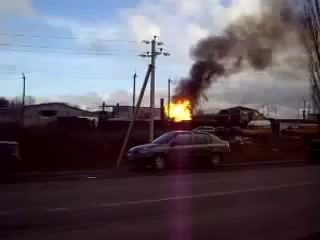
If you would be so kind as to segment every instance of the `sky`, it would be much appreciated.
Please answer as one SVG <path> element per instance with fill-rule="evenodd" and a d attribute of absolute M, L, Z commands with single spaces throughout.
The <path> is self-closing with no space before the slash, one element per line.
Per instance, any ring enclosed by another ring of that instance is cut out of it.
<path fill-rule="evenodd" d="M 27 81 L 26 89 L 28 95 L 34 96 L 38 102 L 54 101 L 65 102 L 89 109 L 97 108 L 104 100 L 109 104 L 130 104 L 132 93 L 132 76 L 136 70 L 138 77 L 138 89 L 141 85 L 150 59 L 136 56 L 150 49 L 150 45 L 146 45 L 141 41 L 150 39 L 156 34 L 163 43 L 165 51 L 170 53 L 169 57 L 159 56 L 157 60 L 156 79 L 157 99 L 167 96 L 167 79 L 172 78 L 175 86 L 182 77 L 187 76 L 191 64 L 190 49 L 202 38 L 220 33 L 224 27 L 242 15 L 255 15 L 259 10 L 259 0 L 115 0 L 0 0 L 0 96 L 13 97 L 21 95 L 22 80 L 21 75 L 24 71 Z M 308 78 L 307 71 L 300 71 L 287 76 L 288 79 L 280 79 L 276 68 L 263 72 L 257 72 L 250 69 L 227 78 L 222 78 L 207 91 L 208 102 L 203 101 L 200 106 L 205 109 L 215 110 L 236 105 L 242 105 L 262 108 L 262 105 L 277 105 L 277 113 L 284 117 L 295 117 L 302 105 L 303 99 L 309 96 Z M 149 99 L 148 90 L 144 100 L 144 105 L 148 105 Z"/>

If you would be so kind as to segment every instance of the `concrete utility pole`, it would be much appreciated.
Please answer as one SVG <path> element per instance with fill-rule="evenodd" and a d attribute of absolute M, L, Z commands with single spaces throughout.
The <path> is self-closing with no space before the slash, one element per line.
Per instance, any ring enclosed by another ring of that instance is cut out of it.
<path fill-rule="evenodd" d="M 136 105 L 135 111 L 131 120 L 126 134 L 125 139 L 122 146 L 117 162 L 117 167 L 118 169 L 121 165 L 121 162 L 123 158 L 125 152 L 134 124 L 135 121 L 138 114 L 141 103 L 143 99 L 144 94 L 148 81 L 149 78 L 152 71 L 153 66 L 151 65 L 149 65 L 141 91 L 137 102 L 137 107 Z"/>
<path fill-rule="evenodd" d="M 154 116 L 155 98 L 155 81 L 156 55 L 156 37 L 154 37 L 153 41 L 152 39 L 151 50 L 151 64 L 153 67 L 153 69 L 151 73 L 150 90 L 150 136 L 149 138 L 151 143 L 154 139 Z"/>
<path fill-rule="evenodd" d="M 22 73 L 23 86 L 22 89 L 22 99 L 21 114 L 21 124 L 22 128 L 24 125 L 25 113 L 24 115 L 25 109 L 25 97 L 26 93 L 25 95 L 26 89 L 26 78 L 24 73 Z"/>
<path fill-rule="evenodd" d="M 171 55 L 167 52 L 163 52 L 163 48 L 162 47 L 158 49 L 157 48 L 158 46 L 162 46 L 163 44 L 162 42 L 158 42 L 157 40 L 157 36 L 154 36 L 152 40 L 151 41 L 147 40 L 144 40 L 143 43 L 147 44 L 151 44 L 151 52 L 147 52 L 139 55 L 139 56 L 144 57 L 150 57 L 151 59 L 151 64 L 152 68 L 150 86 L 150 133 L 149 138 L 151 143 L 154 139 L 154 118 L 155 114 L 154 110 L 155 106 L 155 81 L 156 57 L 159 55 L 169 56 Z"/>
<path fill-rule="evenodd" d="M 168 104 L 167 102 L 168 110 L 167 108 L 168 112 L 168 119 L 170 122 L 170 110 L 171 96 L 171 83 L 172 81 L 169 77 L 168 82 Z"/>
<path fill-rule="evenodd" d="M 136 92 L 136 80 L 137 76 L 136 71 L 133 76 L 133 92 L 132 107 L 132 118 L 134 113 L 135 110 L 135 106 Z"/>
<path fill-rule="evenodd" d="M 98 116 L 102 119 L 105 119 L 106 117 L 106 108 L 107 106 L 105 102 L 103 100 L 101 107 L 100 105 L 101 110 L 101 114 Z"/>
<path fill-rule="evenodd" d="M 303 120 L 306 120 L 306 101 L 304 97 L 303 102 Z"/>

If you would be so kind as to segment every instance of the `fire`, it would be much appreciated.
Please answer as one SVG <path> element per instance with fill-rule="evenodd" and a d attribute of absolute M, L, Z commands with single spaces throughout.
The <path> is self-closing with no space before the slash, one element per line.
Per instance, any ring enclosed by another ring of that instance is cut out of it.
<path fill-rule="evenodd" d="M 171 102 L 170 104 L 165 107 L 165 112 L 167 117 L 175 122 L 189 121 L 192 120 L 192 113 L 191 102 L 188 100 L 185 99 L 181 100 L 176 100 L 175 102 Z M 170 114 L 169 112 L 170 110 Z"/>

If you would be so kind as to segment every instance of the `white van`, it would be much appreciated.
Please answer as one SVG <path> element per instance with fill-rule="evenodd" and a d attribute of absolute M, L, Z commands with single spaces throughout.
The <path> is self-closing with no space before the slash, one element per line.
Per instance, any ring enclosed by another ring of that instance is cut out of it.
<path fill-rule="evenodd" d="M 271 121 L 269 120 L 255 120 L 257 121 L 253 121 L 249 122 L 248 126 L 242 131 L 244 135 L 271 135 L 272 133 L 272 128 Z"/>

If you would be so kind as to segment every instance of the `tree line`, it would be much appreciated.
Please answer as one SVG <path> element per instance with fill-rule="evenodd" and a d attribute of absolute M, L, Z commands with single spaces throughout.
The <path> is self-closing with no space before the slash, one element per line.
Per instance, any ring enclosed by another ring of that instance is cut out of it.
<path fill-rule="evenodd" d="M 22 98 L 20 97 L 8 98 L 4 97 L 0 97 L 0 109 L 15 108 L 21 107 L 22 105 Z M 25 105 L 31 105 L 36 103 L 36 99 L 34 97 L 30 96 L 26 96 L 25 99 Z"/>

